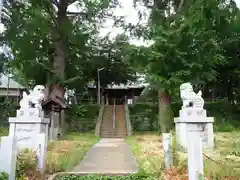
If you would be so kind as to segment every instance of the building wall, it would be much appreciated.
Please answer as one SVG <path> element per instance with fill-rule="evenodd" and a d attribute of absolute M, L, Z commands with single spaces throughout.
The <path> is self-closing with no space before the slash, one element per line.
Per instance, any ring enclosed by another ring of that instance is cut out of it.
<path fill-rule="evenodd" d="M 8 96 L 6 95 L 11 96 L 21 96 L 22 92 L 21 94 L 21 90 L 15 89 L 8 89 L 8 92 L 7 89 L 0 89 L 0 96 Z"/>

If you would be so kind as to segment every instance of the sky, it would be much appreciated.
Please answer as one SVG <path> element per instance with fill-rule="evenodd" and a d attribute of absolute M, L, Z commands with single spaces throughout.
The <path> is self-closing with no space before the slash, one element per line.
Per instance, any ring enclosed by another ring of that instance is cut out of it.
<path fill-rule="evenodd" d="M 133 6 L 133 0 L 119 0 L 122 6 L 122 8 L 117 8 L 115 12 L 115 15 L 123 16 L 125 17 L 125 21 L 127 24 L 130 23 L 134 25 L 136 25 L 137 24 L 139 20 L 138 15 L 138 10 L 147 12 L 148 11 L 145 7 L 141 6 L 137 6 L 137 8 L 136 10 Z M 120 28 L 114 28 L 112 27 L 113 23 L 113 21 L 109 20 L 105 22 L 105 28 L 102 28 L 100 32 L 100 35 L 103 36 L 107 34 L 109 32 L 111 32 L 110 37 L 114 37 L 118 34 L 123 32 L 124 31 Z M 148 43 L 146 42 L 145 42 L 141 39 L 138 40 L 134 39 L 135 40 L 130 40 L 131 43 L 138 45 L 142 45 Z M 149 17 L 145 17 L 141 22 L 142 23 L 146 23 L 148 18 Z"/>
<path fill-rule="evenodd" d="M 122 8 L 117 8 L 114 12 L 115 15 L 124 16 L 125 18 L 126 23 L 130 23 L 135 24 L 138 22 L 138 16 L 137 11 L 133 6 L 133 0 L 119 0 L 122 6 Z M 107 20 L 105 24 L 104 23 L 105 28 L 101 28 L 100 32 L 100 36 L 104 36 L 108 34 L 110 31 L 110 37 L 115 37 L 115 36 L 124 31 L 120 28 L 116 28 L 112 27 L 113 25 L 113 20 L 109 19 L 110 20 Z M 147 43 L 142 41 L 144 40 L 131 40 L 131 43 L 142 45 Z M 69 10 L 74 12 L 79 11 L 77 7 L 73 5 L 70 8 L 69 6 Z M 138 7 L 138 10 L 145 11 L 146 13 L 147 9 L 142 6 Z M 0 24 L 0 34 L 3 30 L 3 26 L 4 25 Z M 142 23 L 145 23 L 147 19 L 146 17 L 145 20 L 142 21 Z"/>
<path fill-rule="evenodd" d="M 235 0 L 235 1 L 238 6 L 239 8 L 240 6 L 240 0 Z"/>
<path fill-rule="evenodd" d="M 126 24 L 130 23 L 134 25 L 135 25 L 139 22 L 138 13 L 139 9 L 141 11 L 148 12 L 147 8 L 143 7 L 145 6 L 138 5 L 135 10 L 134 6 L 133 8 L 133 0 L 119 0 L 120 3 L 122 7 L 120 8 L 116 8 L 114 11 L 114 15 L 119 16 L 124 16 Z M 110 37 L 114 37 L 118 34 L 122 33 L 124 31 L 120 28 L 113 27 L 113 25 L 114 21 L 112 19 L 108 19 L 104 25 L 104 28 L 101 28 L 100 31 L 100 36 L 104 36 L 108 34 L 110 31 Z M 129 41 L 132 43 L 142 45 L 148 43 L 141 40 L 137 40 L 136 39 Z M 71 5 L 73 6 L 69 7 L 69 11 L 71 11 L 75 12 L 79 11 L 78 7 L 75 5 Z M 147 16 L 140 22 L 142 23 L 146 23 L 148 18 Z"/>
<path fill-rule="evenodd" d="M 138 22 L 138 18 L 137 11 L 133 6 L 133 0 L 119 0 L 122 5 L 123 8 L 119 8 L 114 12 L 118 15 L 124 15 L 125 17 L 126 22 L 129 23 L 129 22 L 135 24 Z M 111 25 L 111 21 L 107 21 L 109 22 L 105 23 L 109 25 L 102 29 L 100 34 L 102 35 L 106 35 L 109 32 L 113 32 L 111 33 L 112 37 L 116 36 L 117 34 L 122 32 L 121 28 L 112 28 Z M 146 45 L 150 43 L 151 45 L 151 42 L 145 42 L 141 39 L 134 39 L 136 40 L 131 40 L 131 43 L 138 45 Z M 240 8 L 240 0 L 235 0 L 236 3 L 239 8 Z M 143 22 L 144 23 L 146 22 L 148 17 L 145 18 Z M 143 8 L 139 8 L 143 11 L 145 11 L 147 10 Z"/>

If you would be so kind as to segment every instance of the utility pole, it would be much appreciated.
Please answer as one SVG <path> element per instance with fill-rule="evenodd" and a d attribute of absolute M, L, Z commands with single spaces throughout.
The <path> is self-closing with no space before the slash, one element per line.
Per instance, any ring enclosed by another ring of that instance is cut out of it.
<path fill-rule="evenodd" d="M 100 84 L 100 73 L 99 72 L 105 68 L 100 68 L 97 70 L 98 80 L 98 105 L 102 104 L 101 103 L 101 96 L 100 98 L 101 94 L 100 96 L 100 89 L 101 91 L 100 87 L 101 89 Z"/>

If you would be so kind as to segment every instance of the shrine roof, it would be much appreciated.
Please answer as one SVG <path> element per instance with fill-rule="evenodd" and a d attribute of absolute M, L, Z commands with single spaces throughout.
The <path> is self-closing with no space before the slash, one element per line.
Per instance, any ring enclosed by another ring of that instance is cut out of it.
<path fill-rule="evenodd" d="M 42 104 L 42 106 L 47 106 L 49 104 L 56 104 L 60 106 L 62 107 L 60 108 L 65 108 L 63 109 L 67 108 L 67 105 L 60 99 L 56 97 L 49 97 L 49 98 L 45 100 Z"/>

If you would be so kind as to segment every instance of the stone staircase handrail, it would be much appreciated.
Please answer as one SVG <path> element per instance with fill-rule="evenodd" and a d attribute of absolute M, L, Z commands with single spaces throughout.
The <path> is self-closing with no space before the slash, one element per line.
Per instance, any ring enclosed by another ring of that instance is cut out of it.
<path fill-rule="evenodd" d="M 102 122 L 104 109 L 104 105 L 101 105 L 100 107 L 99 114 L 97 120 L 95 131 L 95 135 L 98 136 L 100 136 L 100 130 Z"/>
<path fill-rule="evenodd" d="M 132 128 L 130 118 L 129 116 L 130 112 L 129 111 L 128 104 L 126 104 L 124 105 L 125 111 L 125 118 L 127 131 L 127 135 L 130 136 L 132 135 Z"/>
<path fill-rule="evenodd" d="M 116 128 L 115 129 L 116 125 L 116 106 L 114 102 L 113 109 L 113 117 L 112 115 L 113 121 L 113 131 L 114 129 L 113 135 L 115 138 L 115 134 Z"/>

